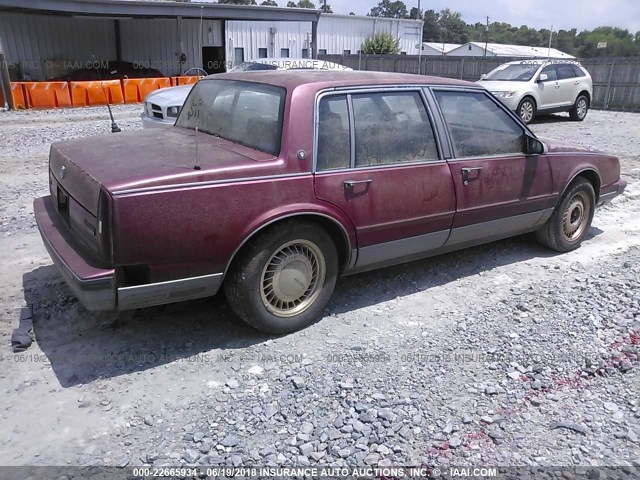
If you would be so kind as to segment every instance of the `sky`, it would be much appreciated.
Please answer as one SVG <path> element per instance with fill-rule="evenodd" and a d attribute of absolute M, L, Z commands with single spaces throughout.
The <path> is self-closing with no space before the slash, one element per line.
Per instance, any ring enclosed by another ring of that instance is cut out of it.
<path fill-rule="evenodd" d="M 467 23 L 486 22 L 486 16 L 490 16 L 490 21 L 506 22 L 517 26 L 524 25 L 537 28 L 550 28 L 553 24 L 554 30 L 576 28 L 580 31 L 600 26 L 614 26 L 628 29 L 633 33 L 640 31 L 640 0 L 481 0 L 421 0 L 421 8 L 425 10 L 432 9 L 438 11 L 445 8 L 461 12 L 463 18 Z M 379 0 L 327 0 L 335 13 L 346 14 L 352 11 L 358 15 L 365 15 L 374 6 L 378 4 Z M 418 5 L 418 0 L 405 0 L 408 10 Z M 316 0 L 316 4 L 321 4 L 323 0 Z"/>

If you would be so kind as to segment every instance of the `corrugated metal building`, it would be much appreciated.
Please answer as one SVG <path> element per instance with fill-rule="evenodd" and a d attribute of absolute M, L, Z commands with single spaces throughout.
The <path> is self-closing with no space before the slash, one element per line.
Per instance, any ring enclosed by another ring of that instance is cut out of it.
<path fill-rule="evenodd" d="M 547 58 L 560 59 L 575 59 L 575 57 L 553 48 L 537 47 L 514 45 L 491 43 L 487 43 L 486 56 L 493 57 Z M 447 53 L 448 56 L 470 56 L 474 57 L 485 56 L 485 43 L 481 42 L 470 42 L 454 49 Z"/>
<path fill-rule="evenodd" d="M 284 18 L 283 12 L 301 10 L 270 7 L 250 7 L 232 6 L 240 12 L 268 13 L 270 20 L 264 21 L 205 18 L 189 18 L 168 14 L 165 18 L 122 14 L 115 16 L 100 15 L 50 14 L 18 10 L 2 11 L 0 15 L 0 42 L 4 46 L 12 80 L 45 80 L 72 70 L 118 59 L 161 71 L 166 76 L 176 75 L 191 67 L 200 67 L 211 73 L 222 71 L 239 61 L 263 57 L 312 57 L 313 21 L 273 21 L 274 16 Z M 322 54 L 343 54 L 358 53 L 364 40 L 376 32 L 388 32 L 399 39 L 402 54 L 417 55 L 421 29 L 420 21 L 327 14 L 319 17 L 317 32 L 317 53 Z M 165 8 L 168 13 L 179 4 L 183 8 L 192 4 L 154 3 L 154 8 Z M 110 2 L 114 4 L 140 5 L 148 8 L 149 2 Z M 318 12 L 306 10 L 303 15 L 318 17 Z M 215 14 L 222 5 L 208 5 Z M 78 4 L 80 0 L 67 0 Z"/>
<path fill-rule="evenodd" d="M 423 50 L 422 54 L 431 56 L 444 55 L 448 54 L 451 51 L 461 46 L 461 44 L 448 43 L 434 42 L 423 42 Z"/>

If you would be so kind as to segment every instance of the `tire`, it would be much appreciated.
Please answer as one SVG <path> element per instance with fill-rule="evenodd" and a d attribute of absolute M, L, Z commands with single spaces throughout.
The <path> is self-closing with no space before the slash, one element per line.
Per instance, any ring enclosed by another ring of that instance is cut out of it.
<path fill-rule="evenodd" d="M 569 112 L 571 120 L 576 121 L 582 121 L 586 118 L 589 108 L 590 104 L 589 100 L 587 96 L 581 93 L 577 98 L 572 108 Z"/>
<path fill-rule="evenodd" d="M 338 256 L 334 242 L 326 231 L 313 223 L 288 221 L 259 234 L 235 259 L 224 281 L 224 288 L 228 303 L 238 316 L 256 329 L 269 334 L 284 334 L 304 328 L 318 319 L 333 293 L 338 273 Z"/>
<path fill-rule="evenodd" d="M 516 113 L 525 124 L 529 124 L 535 118 L 536 112 L 536 106 L 535 101 L 530 97 L 524 97 L 520 102 L 517 109 Z"/>
<path fill-rule="evenodd" d="M 592 184 L 584 178 L 580 177 L 570 185 L 549 219 L 543 227 L 536 232 L 537 239 L 542 245 L 559 252 L 567 252 L 577 249 L 585 237 L 591 225 L 595 208 L 595 193 Z"/>

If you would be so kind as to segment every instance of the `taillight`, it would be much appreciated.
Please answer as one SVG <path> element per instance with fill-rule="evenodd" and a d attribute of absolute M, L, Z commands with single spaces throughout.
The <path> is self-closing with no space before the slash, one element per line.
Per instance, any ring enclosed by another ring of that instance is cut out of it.
<path fill-rule="evenodd" d="M 97 237 L 99 245 L 100 256 L 105 260 L 112 263 L 113 257 L 113 244 L 111 236 L 111 196 L 102 188 L 99 195 L 97 222 Z"/>

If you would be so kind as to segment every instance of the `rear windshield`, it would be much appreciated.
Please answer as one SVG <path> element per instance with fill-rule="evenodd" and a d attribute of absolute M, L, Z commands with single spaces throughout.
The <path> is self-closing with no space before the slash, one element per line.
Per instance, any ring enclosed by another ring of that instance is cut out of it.
<path fill-rule="evenodd" d="M 539 68 L 539 65 L 532 65 L 529 63 L 524 64 L 517 64 L 503 65 L 493 70 L 486 76 L 484 80 L 499 81 L 530 81 L 533 77 Z"/>
<path fill-rule="evenodd" d="M 197 83 L 190 93 L 177 119 L 176 126 L 193 130 L 197 127 L 199 131 L 277 156 L 280 150 L 284 104 L 286 92 L 284 88 L 251 82 L 222 80 L 205 80 Z"/>

